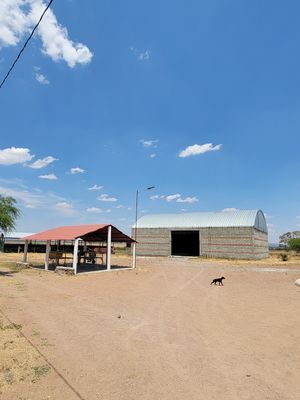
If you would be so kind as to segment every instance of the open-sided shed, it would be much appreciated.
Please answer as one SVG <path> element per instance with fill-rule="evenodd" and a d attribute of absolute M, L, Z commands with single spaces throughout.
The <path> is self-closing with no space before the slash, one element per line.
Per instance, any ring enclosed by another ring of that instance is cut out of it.
<path fill-rule="evenodd" d="M 115 227 L 109 224 L 93 224 L 91 225 L 63 226 L 37 233 L 32 235 L 26 236 L 23 238 L 25 242 L 23 262 L 27 262 L 28 256 L 28 245 L 29 241 L 42 241 L 46 243 L 45 264 L 45 269 L 49 270 L 49 259 L 51 247 L 51 241 L 71 241 L 74 243 L 74 247 L 72 261 L 72 267 L 75 275 L 77 274 L 78 256 L 78 252 L 79 242 L 82 241 L 85 248 L 87 242 L 106 242 L 106 264 L 107 270 L 111 270 L 111 242 L 125 242 L 133 245 L 133 256 L 132 267 L 135 267 L 135 241 L 130 237 L 123 233 Z"/>

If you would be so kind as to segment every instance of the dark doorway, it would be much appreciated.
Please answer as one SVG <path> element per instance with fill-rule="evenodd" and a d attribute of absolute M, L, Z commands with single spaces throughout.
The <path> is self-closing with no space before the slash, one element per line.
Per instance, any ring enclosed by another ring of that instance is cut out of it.
<path fill-rule="evenodd" d="M 180 256 L 199 256 L 200 254 L 199 231 L 171 231 L 171 255 Z"/>

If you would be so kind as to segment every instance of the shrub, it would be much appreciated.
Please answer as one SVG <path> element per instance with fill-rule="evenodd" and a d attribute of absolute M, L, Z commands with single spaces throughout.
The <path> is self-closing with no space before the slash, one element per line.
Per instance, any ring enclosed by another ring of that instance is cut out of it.
<path fill-rule="evenodd" d="M 288 261 L 288 254 L 284 253 L 282 253 L 278 256 L 280 257 L 282 261 Z"/>
<path fill-rule="evenodd" d="M 296 251 L 298 254 L 300 251 L 300 238 L 294 238 L 289 240 L 289 245 L 290 249 Z"/>

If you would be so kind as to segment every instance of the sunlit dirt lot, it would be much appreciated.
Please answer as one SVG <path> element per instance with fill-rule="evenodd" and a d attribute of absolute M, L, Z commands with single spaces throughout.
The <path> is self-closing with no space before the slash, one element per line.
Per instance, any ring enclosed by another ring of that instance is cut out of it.
<path fill-rule="evenodd" d="M 52 272 L 30 269 L 19 271 L 14 266 L 22 254 L 0 254 L 0 399 L 7 400 L 130 399 L 255 400 L 296 400 L 300 391 L 300 353 L 299 349 L 300 329 L 300 315 L 299 311 L 300 289 L 293 284 L 300 275 L 300 262 L 295 254 L 286 262 L 280 261 L 277 254 L 258 262 L 202 259 L 196 258 L 138 258 L 138 269 L 96 273 L 74 276 L 60 276 Z M 113 264 L 129 266 L 131 261 L 129 257 L 113 256 Z M 212 279 L 221 276 L 226 277 L 223 287 L 210 285 Z M 43 255 L 29 254 L 29 262 L 43 263 Z"/>

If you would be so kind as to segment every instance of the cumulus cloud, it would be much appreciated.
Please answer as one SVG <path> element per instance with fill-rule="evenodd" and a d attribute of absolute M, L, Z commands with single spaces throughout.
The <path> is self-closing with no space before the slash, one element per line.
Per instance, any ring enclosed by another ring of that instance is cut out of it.
<path fill-rule="evenodd" d="M 88 188 L 88 190 L 92 191 L 93 190 L 99 190 L 103 189 L 103 186 L 97 185 L 96 184 L 94 185 L 93 186 Z"/>
<path fill-rule="evenodd" d="M 30 161 L 35 156 L 30 154 L 30 150 L 27 148 L 21 148 L 11 147 L 1 150 L 0 151 L 0 165 L 11 165 L 23 163 Z"/>
<path fill-rule="evenodd" d="M 106 202 L 116 202 L 118 199 L 114 197 L 111 197 L 107 194 L 103 194 L 98 197 L 97 198 L 98 200 Z"/>
<path fill-rule="evenodd" d="M 156 156 L 155 152 L 154 154 L 153 152 L 151 155 L 150 153 L 150 158 L 155 158 Z"/>
<path fill-rule="evenodd" d="M 178 194 L 169 195 L 165 196 L 165 200 L 168 202 L 170 202 L 174 200 L 178 199 L 182 196 L 181 195 L 177 193 Z"/>
<path fill-rule="evenodd" d="M 39 176 L 40 179 L 51 180 L 57 180 L 58 178 L 55 174 L 51 173 L 52 174 L 40 175 Z"/>
<path fill-rule="evenodd" d="M 45 167 L 57 160 L 59 160 L 51 156 L 44 157 L 46 158 L 36 160 L 36 161 L 29 165 L 30 168 L 36 169 L 40 169 Z"/>
<path fill-rule="evenodd" d="M 67 29 L 59 24 L 55 15 L 49 8 L 37 30 L 37 34 L 40 38 L 42 42 L 42 52 L 48 56 L 54 61 L 64 60 L 72 69 L 77 64 L 86 64 L 90 62 L 93 55 L 89 48 L 83 44 L 74 42 L 70 39 Z M 14 46 L 18 44 L 23 37 L 29 33 L 37 22 L 46 7 L 46 3 L 42 0 L 1 0 L 0 5 L 0 47 L 5 46 Z"/>
<path fill-rule="evenodd" d="M 149 197 L 151 198 L 149 199 L 153 200 L 157 200 L 161 197 L 158 195 L 153 195 Z"/>
<path fill-rule="evenodd" d="M 156 139 L 157 140 L 147 140 L 143 139 L 141 140 L 140 141 L 140 142 L 143 146 L 144 147 L 148 148 L 153 147 L 157 147 L 156 143 L 157 143 L 160 141 Z"/>
<path fill-rule="evenodd" d="M 181 203 L 194 203 L 199 201 L 197 197 L 193 196 L 195 197 L 191 197 L 181 198 L 182 197 L 177 198 L 176 202 Z"/>
<path fill-rule="evenodd" d="M 86 212 L 91 213 L 96 213 L 98 214 L 103 212 L 104 211 L 100 208 L 96 207 L 89 207 L 91 208 L 87 208 L 86 211 Z"/>
<path fill-rule="evenodd" d="M 75 168 L 71 168 L 70 171 L 71 174 L 75 174 L 84 173 L 85 171 L 84 169 L 77 167 L 73 167 Z"/>
<path fill-rule="evenodd" d="M 185 149 L 183 150 L 179 153 L 179 157 L 185 158 L 193 155 L 197 155 L 207 153 L 205 152 L 217 151 L 221 149 L 222 145 L 220 144 L 213 146 L 213 144 L 211 143 L 206 143 L 208 144 L 199 145 L 197 144 L 189 146 Z"/>
<path fill-rule="evenodd" d="M 156 200 L 163 199 L 168 202 L 177 201 L 175 202 L 182 203 L 194 203 L 199 201 L 197 197 L 196 196 L 183 198 L 181 195 L 182 194 L 176 193 L 178 194 L 166 195 L 154 195 L 149 198 L 152 200 Z"/>
<path fill-rule="evenodd" d="M 50 84 L 50 81 L 45 77 L 46 76 L 40 73 L 36 73 L 35 75 L 36 81 L 43 85 L 47 85 Z"/>

